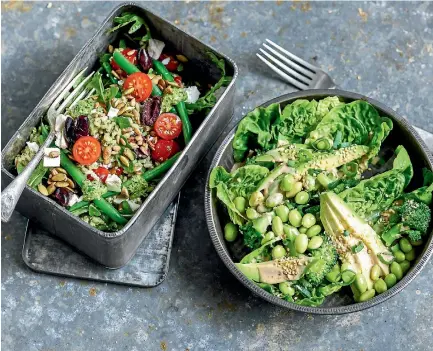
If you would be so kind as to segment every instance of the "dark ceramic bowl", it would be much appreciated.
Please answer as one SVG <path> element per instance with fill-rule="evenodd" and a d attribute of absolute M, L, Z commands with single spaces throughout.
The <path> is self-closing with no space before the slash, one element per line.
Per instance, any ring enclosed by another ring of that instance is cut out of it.
<path fill-rule="evenodd" d="M 229 170 L 234 165 L 232 143 L 235 132 L 235 127 L 225 139 L 219 148 L 212 162 L 208 176 L 205 193 L 205 206 L 207 223 L 212 241 L 220 257 L 233 275 L 256 295 L 276 305 L 290 309 L 308 313 L 321 314 L 341 314 L 354 312 L 366 309 L 385 301 L 405 288 L 421 271 L 433 253 L 433 242 L 431 234 L 424 246 L 423 250 L 402 280 L 397 283 L 394 287 L 366 302 L 360 303 L 355 303 L 346 288 L 328 297 L 320 307 L 310 307 L 297 305 L 274 296 L 259 287 L 247 278 L 236 267 L 232 258 L 237 254 L 233 247 L 228 247 L 224 239 L 223 226 L 229 220 L 223 208 L 218 202 L 214 192 L 210 191 L 208 182 L 210 171 L 217 166 L 222 166 Z M 362 95 L 341 90 L 309 90 L 283 95 L 265 103 L 263 107 L 267 106 L 273 103 L 280 103 L 283 107 L 297 99 L 320 99 L 330 96 L 338 96 L 348 103 L 354 100 L 365 100 L 371 104 L 384 116 L 391 118 L 394 124 L 393 130 L 383 144 L 384 148 L 394 149 L 401 144 L 406 148 L 411 158 L 415 174 L 409 187 L 414 188 L 422 186 L 422 175 L 421 171 L 423 167 L 433 170 L 433 158 L 427 147 L 412 126 L 394 111 L 381 103 Z"/>

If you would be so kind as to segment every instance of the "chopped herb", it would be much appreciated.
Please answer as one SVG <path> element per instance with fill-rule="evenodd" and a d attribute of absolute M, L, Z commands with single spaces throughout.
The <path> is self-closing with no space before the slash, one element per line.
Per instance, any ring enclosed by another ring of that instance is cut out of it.
<path fill-rule="evenodd" d="M 344 230 L 343 235 L 346 237 L 348 237 L 350 234 L 348 230 Z"/>
<path fill-rule="evenodd" d="M 358 245 L 353 246 L 352 248 L 352 252 L 355 253 L 359 253 L 364 248 L 364 244 L 361 242 L 359 242 Z"/>
<path fill-rule="evenodd" d="M 130 119 L 127 117 L 123 117 L 119 116 L 121 117 L 113 117 L 113 119 L 120 128 L 123 129 L 131 127 Z"/>

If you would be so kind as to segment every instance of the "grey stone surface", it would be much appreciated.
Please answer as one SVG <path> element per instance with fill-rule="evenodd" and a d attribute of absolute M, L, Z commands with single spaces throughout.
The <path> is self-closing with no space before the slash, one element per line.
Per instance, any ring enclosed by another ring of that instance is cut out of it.
<path fill-rule="evenodd" d="M 205 178 L 210 161 L 215 151 L 214 146 L 183 189 L 168 277 L 164 283 L 151 290 L 87 282 L 36 274 L 26 268 L 20 256 L 26 219 L 15 213 L 11 223 L 2 225 L 2 345 L 5 350 L 248 350 L 431 350 L 433 343 L 432 318 L 432 285 L 433 263 L 429 262 L 423 272 L 402 292 L 390 300 L 367 311 L 341 316 L 316 316 L 295 313 L 275 307 L 256 298 L 234 279 L 219 259 L 210 241 L 204 219 L 203 198 Z M 265 38 L 273 39 L 290 50 L 327 70 L 341 87 L 371 96 L 393 107 L 416 125 L 433 132 L 431 93 L 433 77 L 433 3 L 335 2 L 256 2 L 240 3 L 152 2 L 144 5 L 234 58 L 240 67 L 235 116 L 227 130 L 248 110 L 268 99 L 291 90 L 255 59 L 255 51 Z M 94 31 L 115 4 L 111 2 L 53 2 L 49 9 L 46 2 L 24 3 L 2 1 L 2 146 L 6 142 L 62 70 Z"/>

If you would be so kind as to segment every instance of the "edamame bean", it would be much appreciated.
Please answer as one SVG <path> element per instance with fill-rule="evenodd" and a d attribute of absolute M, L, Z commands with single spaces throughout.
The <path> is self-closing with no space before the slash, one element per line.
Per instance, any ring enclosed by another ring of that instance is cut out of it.
<path fill-rule="evenodd" d="M 415 260 L 415 249 L 410 250 L 408 253 L 405 254 L 405 258 L 407 261 L 411 261 Z"/>
<path fill-rule="evenodd" d="M 302 205 L 308 203 L 309 199 L 309 194 L 305 191 L 301 191 L 297 193 L 295 197 L 295 202 L 300 205 Z"/>
<path fill-rule="evenodd" d="M 377 281 L 380 277 L 381 273 L 381 269 L 379 265 L 375 264 L 371 269 L 370 273 L 370 277 L 372 281 Z"/>
<path fill-rule="evenodd" d="M 308 229 L 305 227 L 301 226 L 299 229 L 299 232 L 303 234 L 306 234 Z"/>
<path fill-rule="evenodd" d="M 307 229 L 312 227 L 316 222 L 316 218 L 313 214 L 309 213 L 308 213 L 304 215 L 302 219 L 302 226 L 307 228 Z"/>
<path fill-rule="evenodd" d="M 387 285 L 383 279 L 381 278 L 374 283 L 374 288 L 378 294 L 380 294 L 384 292 L 388 289 L 387 286 Z"/>
<path fill-rule="evenodd" d="M 287 198 L 291 198 L 295 197 L 297 193 L 299 193 L 302 189 L 302 182 L 295 182 L 292 187 L 292 189 L 285 194 Z"/>
<path fill-rule="evenodd" d="M 325 276 L 327 280 L 333 283 L 335 283 L 341 278 L 340 269 L 339 265 L 337 263 L 330 272 Z"/>
<path fill-rule="evenodd" d="M 403 273 L 401 267 L 398 263 L 394 261 L 394 262 L 391 263 L 390 268 L 391 273 L 392 273 L 396 276 L 397 280 L 401 280 L 403 276 Z"/>
<path fill-rule="evenodd" d="M 274 259 L 278 259 L 284 257 L 286 255 L 286 251 L 284 247 L 281 245 L 276 245 L 272 250 L 272 258 Z"/>
<path fill-rule="evenodd" d="M 284 226 L 283 224 L 283 229 L 284 233 L 288 239 L 293 241 L 297 235 L 298 236 L 300 234 L 297 228 L 294 227 L 287 224 L 285 224 Z"/>
<path fill-rule="evenodd" d="M 366 291 L 368 287 L 366 279 L 362 273 L 360 273 L 356 275 L 354 283 L 359 292 L 362 294 Z"/>
<path fill-rule="evenodd" d="M 240 213 L 244 213 L 246 208 L 246 199 L 243 197 L 236 197 L 233 202 L 236 208 Z"/>
<path fill-rule="evenodd" d="M 251 220 L 259 217 L 260 216 L 258 212 L 253 208 L 249 208 L 246 210 L 246 214 L 247 218 Z"/>
<path fill-rule="evenodd" d="M 355 271 L 352 267 L 350 263 L 346 262 L 342 264 L 341 267 L 341 272 L 348 270 L 351 270 L 352 272 L 356 272 Z"/>
<path fill-rule="evenodd" d="M 279 284 L 279 290 L 280 290 L 282 294 L 292 296 L 295 294 L 295 291 L 293 287 L 287 282 L 283 282 Z"/>
<path fill-rule="evenodd" d="M 407 253 L 412 250 L 412 246 L 407 238 L 402 238 L 399 243 L 401 250 L 403 253 Z"/>
<path fill-rule="evenodd" d="M 423 244 L 423 240 L 421 238 L 420 240 L 414 241 L 410 240 L 410 242 L 413 247 L 417 247 L 422 245 Z"/>
<path fill-rule="evenodd" d="M 394 254 L 393 253 L 396 262 L 401 262 L 405 260 L 405 255 L 402 251 L 398 250 L 399 251 L 395 251 Z"/>
<path fill-rule="evenodd" d="M 349 283 L 353 280 L 356 274 L 356 273 L 350 270 L 342 270 L 341 276 L 344 283 L 348 284 Z"/>
<path fill-rule="evenodd" d="M 259 204 L 257 207 L 257 212 L 261 213 L 265 213 L 270 211 L 271 209 L 267 207 L 263 204 Z"/>
<path fill-rule="evenodd" d="M 296 251 L 301 254 L 305 252 L 307 250 L 308 244 L 308 237 L 305 235 L 307 234 L 299 234 L 295 239 L 294 243 Z"/>
<path fill-rule="evenodd" d="M 249 200 L 249 204 L 251 207 L 255 207 L 264 202 L 264 198 L 263 194 L 259 191 L 257 191 L 252 193 Z"/>
<path fill-rule="evenodd" d="M 320 225 L 316 224 L 309 228 L 306 233 L 309 238 L 310 238 L 319 234 L 320 233 L 322 229 Z"/>
<path fill-rule="evenodd" d="M 283 191 L 288 192 L 292 190 L 294 183 L 295 185 L 295 180 L 292 174 L 286 174 L 282 179 L 280 183 L 280 189 Z"/>
<path fill-rule="evenodd" d="M 391 252 L 394 253 L 397 251 L 401 251 L 400 248 L 399 244 L 398 243 L 394 245 L 391 247 Z"/>
<path fill-rule="evenodd" d="M 281 205 L 277 207 L 276 206 L 275 211 L 277 216 L 281 218 L 282 222 L 285 223 L 287 222 L 289 218 L 288 215 L 289 215 L 289 211 L 288 207 L 284 205 Z"/>
<path fill-rule="evenodd" d="M 361 294 L 359 298 L 359 302 L 364 302 L 369 300 L 375 296 L 376 291 L 374 289 L 370 289 Z"/>
<path fill-rule="evenodd" d="M 270 231 L 266 233 L 263 238 L 261 242 L 262 245 L 271 240 L 275 238 L 275 236 L 274 232 Z"/>
<path fill-rule="evenodd" d="M 388 289 L 392 288 L 395 284 L 396 284 L 397 280 L 396 276 L 392 273 L 386 275 L 384 279 L 384 280 L 386 284 Z"/>
<path fill-rule="evenodd" d="M 320 236 L 315 236 L 311 238 L 308 243 L 308 249 L 312 250 L 317 249 L 321 246 L 323 242 L 323 238 Z"/>
<path fill-rule="evenodd" d="M 399 263 L 401 268 L 403 272 L 403 274 L 406 274 L 410 267 L 410 262 L 406 260 L 402 261 L 404 262 Z"/>
<path fill-rule="evenodd" d="M 295 227 L 300 227 L 301 225 L 302 217 L 299 211 L 295 209 L 289 211 L 289 223 Z"/>
<path fill-rule="evenodd" d="M 268 197 L 266 200 L 266 206 L 270 208 L 271 208 L 275 207 L 279 205 L 283 202 L 284 198 L 283 194 L 279 193 L 275 193 L 273 194 L 268 196 Z"/>
<path fill-rule="evenodd" d="M 233 242 L 237 238 L 238 234 L 238 230 L 235 224 L 234 224 L 230 222 L 226 224 L 224 228 L 224 234 L 225 240 L 229 242 Z"/>
<path fill-rule="evenodd" d="M 267 229 L 269 225 L 269 221 L 268 221 L 267 217 L 263 216 L 257 218 L 252 221 L 253 225 L 253 228 L 262 234 L 266 233 Z"/>
<path fill-rule="evenodd" d="M 278 236 L 280 236 L 284 234 L 283 225 L 283 223 L 280 217 L 276 216 L 272 218 L 272 229 L 274 233 Z"/>

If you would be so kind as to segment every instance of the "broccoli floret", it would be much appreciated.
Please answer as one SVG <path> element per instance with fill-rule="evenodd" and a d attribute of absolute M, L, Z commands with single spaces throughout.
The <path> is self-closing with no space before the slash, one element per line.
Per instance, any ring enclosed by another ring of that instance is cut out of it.
<path fill-rule="evenodd" d="M 317 249 L 312 251 L 312 255 L 315 259 L 311 262 L 307 268 L 304 278 L 315 287 L 321 284 L 325 278 L 326 274 L 330 272 L 337 262 L 338 258 L 337 252 L 334 246 L 326 236 L 322 236 L 323 242 L 321 246 Z"/>
<path fill-rule="evenodd" d="M 69 108 L 68 113 L 72 118 L 76 118 L 81 115 L 88 116 L 95 107 L 95 102 L 94 100 L 89 98 L 89 99 L 82 100 L 80 101 L 70 109 Z"/>
<path fill-rule="evenodd" d="M 101 182 L 97 180 L 93 181 L 87 179 L 82 183 L 83 200 L 88 201 L 90 201 L 101 198 L 102 195 L 107 192 L 107 187 Z"/>
<path fill-rule="evenodd" d="M 148 184 L 141 175 L 134 175 L 126 182 L 125 186 L 128 191 L 130 199 L 135 199 L 145 195 L 149 190 Z"/>
<path fill-rule="evenodd" d="M 422 233 L 420 231 L 416 230 L 409 230 L 404 233 L 408 235 L 408 236 L 411 241 L 417 241 L 421 240 L 422 236 Z"/>
<path fill-rule="evenodd" d="M 261 245 L 262 235 L 253 227 L 252 223 L 248 223 L 247 225 L 240 227 L 240 231 L 242 232 L 243 236 L 244 245 L 254 250 L 260 247 Z"/>
<path fill-rule="evenodd" d="M 400 211 L 403 224 L 409 227 L 413 230 L 419 231 L 423 234 L 426 233 L 431 219 L 431 210 L 426 204 L 416 201 L 412 199 L 408 199 L 402 204 Z"/>

